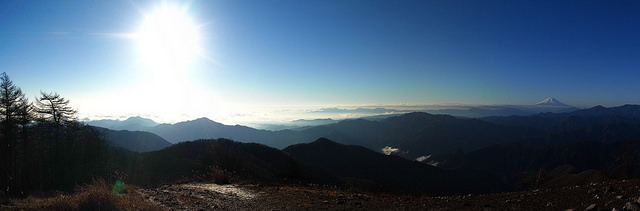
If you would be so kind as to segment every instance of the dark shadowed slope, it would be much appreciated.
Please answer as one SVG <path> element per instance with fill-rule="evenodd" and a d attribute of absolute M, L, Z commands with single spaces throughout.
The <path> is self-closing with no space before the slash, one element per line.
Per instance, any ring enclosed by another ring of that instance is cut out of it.
<path fill-rule="evenodd" d="M 252 143 L 242 143 L 224 139 L 210 140 L 198 140 L 179 143 L 159 151 L 143 153 L 136 157 L 134 166 L 129 173 L 129 177 L 134 183 L 144 185 L 152 185 L 194 180 L 213 181 L 217 183 L 223 183 L 235 180 L 249 180 L 262 183 L 313 182 L 316 176 L 326 179 L 336 181 L 318 171 L 309 170 L 305 167 L 298 164 L 295 160 L 285 153 L 277 149 L 260 144 Z"/>
<path fill-rule="evenodd" d="M 167 147 L 172 145 L 171 143 L 159 136 L 155 134 L 149 132 L 137 131 L 126 131 L 128 130 L 117 131 L 104 128 L 94 127 L 94 128 L 102 133 L 105 137 L 108 143 L 112 146 L 125 148 L 125 149 L 136 152 L 146 152 L 159 150 Z"/>
<path fill-rule="evenodd" d="M 388 118 L 380 121 L 372 121 L 360 119 L 356 120 L 346 120 L 339 123 L 315 127 L 302 131 L 305 139 L 321 137 L 325 137 L 340 143 L 364 146 L 375 151 L 379 151 L 386 146 L 396 148 L 405 153 L 402 155 L 413 160 L 419 156 L 443 154 L 458 149 L 469 151 L 477 149 L 496 143 L 502 143 L 512 141 L 525 137 L 541 135 L 539 131 L 516 127 L 499 125 L 482 121 L 477 119 L 468 119 L 458 118 L 447 115 L 432 115 L 427 113 L 417 112 Z"/>
<path fill-rule="evenodd" d="M 497 125 L 476 119 L 462 119 L 446 115 L 433 115 L 426 113 L 411 113 L 401 116 L 388 118 L 380 122 L 390 131 L 385 137 L 389 146 L 396 147 L 402 150 L 408 151 L 407 157 L 414 159 L 419 156 L 440 154 L 449 152 L 456 149 L 467 151 L 478 149 L 492 144 L 509 142 L 517 139 L 539 135 L 540 131 L 517 127 Z"/>
<path fill-rule="evenodd" d="M 562 145 L 581 140 L 590 140 L 598 142 L 613 142 L 626 139 L 636 139 L 640 138 L 640 124 L 632 123 L 612 123 L 614 124 L 609 124 L 588 126 L 573 130 L 564 132 L 547 133 L 543 136 L 523 138 L 519 143 L 530 146 L 545 145 Z"/>
<path fill-rule="evenodd" d="M 368 189 L 432 194 L 437 195 L 446 194 L 499 191 L 502 186 L 499 180 L 479 171 L 467 169 L 446 170 L 395 156 L 387 156 L 359 146 L 341 144 L 322 138 L 310 143 L 293 145 L 283 149 L 295 159 L 304 164 L 326 170 L 342 178 L 349 184 L 356 187 Z"/>
<path fill-rule="evenodd" d="M 280 131 L 272 131 L 260 130 L 238 125 L 233 126 L 221 124 L 205 118 L 173 124 L 162 124 L 148 129 L 148 131 L 157 134 L 173 143 L 200 139 L 215 138 L 227 138 L 244 142 L 256 142 L 279 148 L 283 148 L 292 144 L 310 142 L 321 137 L 326 137 L 339 143 L 360 145 L 379 152 L 385 146 L 393 147 L 405 152 L 407 157 L 413 159 L 420 156 L 432 154 L 442 154 L 458 148 L 467 151 L 477 149 L 495 143 L 500 143 L 530 136 L 539 135 L 538 131 L 515 127 L 498 125 L 474 119 L 465 119 L 444 115 L 433 115 L 419 112 L 406 114 L 378 121 L 374 121 L 362 119 L 346 120 L 337 123 L 312 127 L 299 131 L 286 130 Z"/>
<path fill-rule="evenodd" d="M 582 184 L 580 182 L 595 182 L 609 177 L 618 178 L 640 178 L 640 171 L 635 167 L 640 161 L 640 139 L 624 139 L 607 143 L 585 140 L 559 146 L 541 146 L 535 147 L 512 144 L 495 145 L 467 153 L 456 152 L 445 156 L 434 158 L 440 166 L 449 168 L 466 167 L 484 170 L 492 173 L 504 179 L 509 183 L 526 187 L 565 186 Z"/>
<path fill-rule="evenodd" d="M 381 122 L 362 119 L 356 119 L 352 120 L 345 120 L 337 123 L 313 127 L 300 131 L 301 135 L 310 142 L 319 138 L 325 137 L 340 143 L 364 146 L 374 150 L 383 148 L 387 143 L 382 137 L 388 131 L 379 123 Z"/>

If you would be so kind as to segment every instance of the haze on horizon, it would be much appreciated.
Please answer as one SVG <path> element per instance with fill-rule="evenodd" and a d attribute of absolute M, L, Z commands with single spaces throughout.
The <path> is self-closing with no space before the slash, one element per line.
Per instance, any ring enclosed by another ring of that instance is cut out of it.
<path fill-rule="evenodd" d="M 80 118 L 104 118 L 121 119 L 128 116 L 143 116 L 162 122 L 175 122 L 204 117 L 230 124 L 246 121 L 268 121 L 306 118 L 302 114 L 324 108 L 392 108 L 400 106 L 501 104 L 530 105 L 551 96 L 571 105 L 580 107 L 640 104 L 640 98 L 632 91 L 639 90 L 640 44 L 640 3 L 633 1 L 318 1 L 277 0 L 273 1 L 128 1 L 122 0 L 95 2 L 25 0 L 0 2 L 0 72 L 5 72 L 31 99 L 41 91 L 56 91 L 71 101 L 71 105 L 79 110 Z"/>

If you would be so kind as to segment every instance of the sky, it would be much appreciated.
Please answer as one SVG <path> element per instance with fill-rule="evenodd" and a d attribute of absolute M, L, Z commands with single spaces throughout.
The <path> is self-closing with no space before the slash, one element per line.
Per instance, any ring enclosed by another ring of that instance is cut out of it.
<path fill-rule="evenodd" d="M 22 1 L 0 1 L 0 71 L 5 72 L 32 99 L 42 91 L 58 93 L 70 100 L 82 119 L 123 118 L 130 116 L 150 117 L 161 122 L 173 122 L 204 117 L 231 124 L 253 121 L 299 119 L 301 114 L 324 108 L 384 107 L 453 104 L 496 104 L 529 105 L 552 96 L 567 104 L 583 107 L 639 104 L 640 76 L 640 1 L 476 1 L 468 0 L 426 1 L 294 0 L 146 1 L 124 0 L 100 1 Z"/>

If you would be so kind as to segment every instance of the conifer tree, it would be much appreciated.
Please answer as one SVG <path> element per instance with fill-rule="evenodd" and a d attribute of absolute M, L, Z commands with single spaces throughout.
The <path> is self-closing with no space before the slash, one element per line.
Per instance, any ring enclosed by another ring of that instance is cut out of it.
<path fill-rule="evenodd" d="M 68 123 L 74 122 L 75 118 L 76 110 L 75 110 L 68 106 L 69 101 L 62 97 L 57 93 L 49 93 L 41 92 L 41 97 L 37 98 L 34 107 L 35 112 L 39 115 L 39 119 L 43 121 L 53 123 L 58 126 Z"/>
<path fill-rule="evenodd" d="M 4 71 L 0 76 L 0 119 L 2 127 L 1 131 L 2 135 L 0 152 L 3 156 L 2 158 L 3 162 L 0 168 L 0 172 L 3 172 L 0 178 L 0 185 L 8 192 L 12 192 L 14 188 L 19 184 L 15 181 L 18 179 L 18 163 L 17 156 L 19 155 L 17 151 L 17 134 L 18 128 L 17 119 L 19 118 L 21 110 L 25 109 L 27 107 L 25 96 L 21 89 L 17 87 Z"/>

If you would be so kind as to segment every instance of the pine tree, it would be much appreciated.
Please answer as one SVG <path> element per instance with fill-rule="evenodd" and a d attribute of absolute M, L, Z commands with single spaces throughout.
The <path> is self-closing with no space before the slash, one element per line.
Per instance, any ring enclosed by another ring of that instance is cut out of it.
<path fill-rule="evenodd" d="M 34 184 L 34 165 L 36 154 L 35 146 L 30 136 L 31 131 L 30 127 L 32 123 L 34 115 L 33 106 L 26 97 L 21 100 L 21 105 L 17 111 L 16 122 L 18 126 L 18 138 L 21 142 L 20 151 L 21 149 L 20 160 L 22 165 L 19 167 L 22 180 L 21 186 L 25 189 L 33 188 Z"/>
<path fill-rule="evenodd" d="M 41 121 L 54 123 L 56 126 L 60 126 L 64 124 L 73 122 L 75 119 L 76 110 L 75 110 L 68 106 L 70 100 L 66 100 L 57 93 L 47 93 L 41 92 L 41 97 L 37 98 L 34 107 L 35 113 L 39 114 L 39 118 Z"/>
<path fill-rule="evenodd" d="M 19 179 L 18 171 L 18 163 L 17 156 L 19 155 L 17 145 L 17 134 L 18 128 L 17 119 L 19 118 L 21 110 L 25 109 L 27 105 L 25 96 L 21 89 L 14 85 L 7 74 L 3 72 L 0 76 L 0 119 L 2 126 L 2 144 L 2 149 L 0 150 L 3 156 L 3 163 L 0 172 L 3 172 L 0 183 L 5 190 L 10 193 L 20 184 L 15 180 Z"/>

